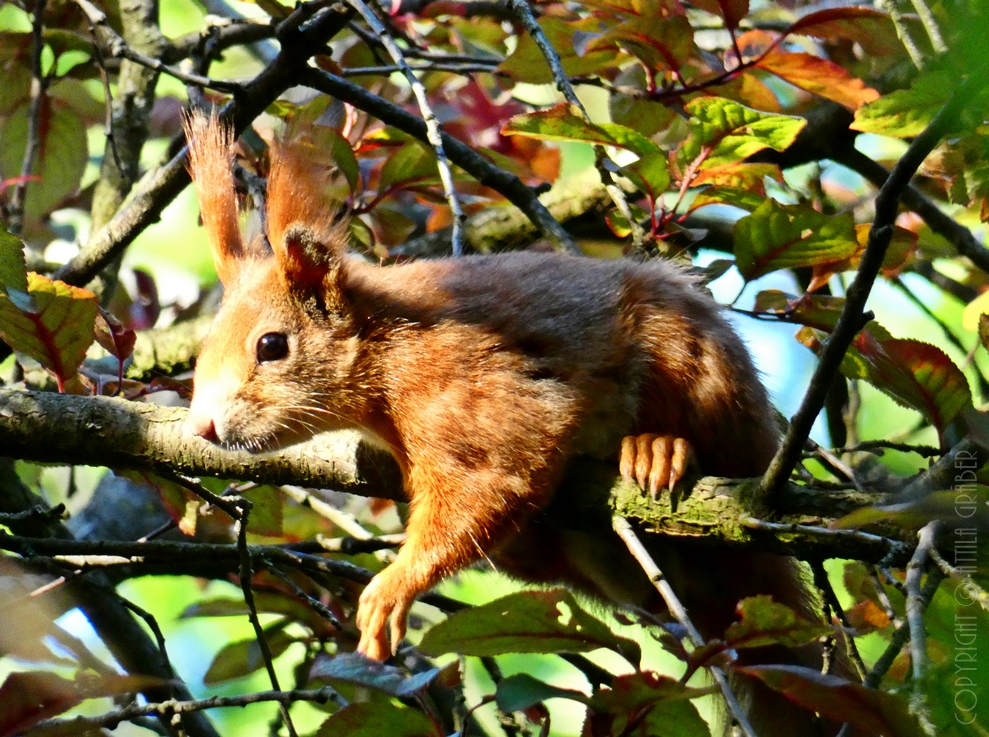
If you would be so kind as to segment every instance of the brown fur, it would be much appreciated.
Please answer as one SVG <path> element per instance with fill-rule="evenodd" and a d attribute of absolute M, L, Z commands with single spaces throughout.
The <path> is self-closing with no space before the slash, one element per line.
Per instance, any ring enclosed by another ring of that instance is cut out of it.
<path fill-rule="evenodd" d="M 388 624 L 394 644 L 403 636 L 408 609 L 415 598 L 445 577 L 486 558 L 508 573 L 537 582 L 562 582 L 619 604 L 661 608 L 646 578 L 614 538 L 560 532 L 547 519 L 549 506 L 567 503 L 553 496 L 570 459 L 580 455 L 615 461 L 623 436 L 650 432 L 688 439 L 704 472 L 741 477 L 762 473 L 778 445 L 772 408 L 744 346 L 721 316 L 719 307 L 697 283 L 671 264 L 605 261 L 550 254 L 521 253 L 380 267 L 345 256 L 342 230 L 328 227 L 328 210 L 312 200 L 320 187 L 307 179 L 301 159 L 283 150 L 269 185 L 269 234 L 275 258 L 248 260 L 235 267 L 225 262 L 242 259 L 235 250 L 216 244 L 227 293 L 199 360 L 189 428 L 225 444 L 259 450 L 283 446 L 324 430 L 356 427 L 390 451 L 400 465 L 411 505 L 407 540 L 394 563 L 376 576 L 362 595 L 357 620 L 362 631 L 361 650 L 375 658 L 389 655 Z M 706 637 L 719 636 L 732 620 L 739 597 L 765 592 L 811 616 L 794 563 L 780 558 L 658 542 L 657 557 Z M 801 727 L 809 717 L 779 697 L 755 686 L 755 723 Z M 284 359 L 259 364 L 255 349 L 259 337 L 272 331 L 287 334 L 290 351 Z"/>

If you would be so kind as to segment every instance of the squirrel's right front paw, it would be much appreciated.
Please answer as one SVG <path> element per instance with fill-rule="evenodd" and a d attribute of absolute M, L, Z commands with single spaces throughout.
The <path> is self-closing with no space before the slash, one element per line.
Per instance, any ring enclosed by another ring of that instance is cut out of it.
<path fill-rule="evenodd" d="M 356 623 L 361 632 L 361 637 L 357 650 L 369 658 L 380 661 L 385 660 L 394 653 L 405 634 L 408 611 L 416 595 L 408 596 L 390 567 L 376 575 L 366 587 L 360 598 L 356 618 Z M 391 623 L 391 646 L 389 646 L 388 627 L 389 619 Z"/>
<path fill-rule="evenodd" d="M 656 498 L 661 488 L 667 487 L 672 491 L 678 481 L 684 476 L 691 454 L 691 446 L 687 440 L 669 435 L 644 434 L 636 436 L 626 436 L 622 442 L 620 460 L 620 474 L 625 481 L 636 481 L 641 489 L 647 489 L 652 497 Z"/>

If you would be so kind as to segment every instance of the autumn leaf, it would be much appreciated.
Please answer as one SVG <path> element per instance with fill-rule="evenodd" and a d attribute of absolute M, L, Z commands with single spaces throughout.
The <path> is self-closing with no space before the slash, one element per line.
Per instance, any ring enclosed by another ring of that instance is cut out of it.
<path fill-rule="evenodd" d="M 648 68 L 678 70 L 688 57 L 693 46 L 693 29 L 685 16 L 677 15 L 666 17 L 655 15 L 650 15 L 632 18 L 605 32 L 584 45 L 583 50 L 587 53 L 599 52 L 614 48 L 622 50 L 642 61 Z"/>
<path fill-rule="evenodd" d="M 725 634 L 725 645 L 731 648 L 751 648 L 779 644 L 789 647 L 797 647 L 813 642 L 822 636 L 832 632 L 832 627 L 802 619 L 790 608 L 774 601 L 768 596 L 756 596 L 741 600 L 738 605 L 738 611 L 742 620 L 731 624 Z"/>
<path fill-rule="evenodd" d="M 786 53 L 775 50 L 759 60 L 756 66 L 775 75 L 799 88 L 838 103 L 852 111 L 879 98 L 879 92 L 865 85 L 860 79 L 853 76 L 838 64 L 807 53 L 799 52 Z"/>
<path fill-rule="evenodd" d="M 859 131 L 904 138 L 914 137 L 923 131 L 943 105 L 959 81 L 953 76 L 944 70 L 920 74 L 908 89 L 895 91 L 859 108 L 855 113 L 855 119 L 849 128 Z"/>
<path fill-rule="evenodd" d="M 826 9 L 810 13 L 797 20 L 787 31 L 785 35 L 805 35 L 824 40 L 846 40 L 858 43 L 870 55 L 886 55 L 902 53 L 902 44 L 897 35 L 895 27 L 888 14 L 868 7 L 847 6 Z M 909 23 L 910 19 L 905 16 L 903 21 Z"/>
<path fill-rule="evenodd" d="M 618 124 L 596 124 L 585 121 L 576 108 L 568 103 L 564 103 L 545 110 L 513 116 L 502 128 L 502 135 L 519 135 L 543 140 L 570 141 L 612 146 L 626 149 L 643 156 L 663 153 L 657 145 L 633 129 Z"/>
<path fill-rule="evenodd" d="M 695 0 L 694 5 L 710 13 L 721 16 L 724 20 L 725 28 L 732 30 L 737 29 L 740 21 L 745 18 L 748 13 L 749 7 L 749 0 Z"/>
<path fill-rule="evenodd" d="M 775 270 L 831 262 L 850 256 L 857 249 L 852 215 L 827 216 L 808 205 L 782 205 L 772 199 L 768 199 L 751 214 L 736 222 L 734 233 L 736 263 L 743 277 L 748 281 Z"/>
<path fill-rule="evenodd" d="M 766 148 L 782 151 L 791 145 L 800 131 L 806 125 L 806 121 L 798 117 L 765 114 L 724 98 L 702 97 L 690 102 L 685 108 L 691 117 L 688 123 L 690 134 L 677 153 L 677 160 L 682 170 L 707 150 L 706 157 L 700 169 L 713 168 L 734 164 Z"/>
<path fill-rule="evenodd" d="M 800 666 L 780 665 L 763 665 L 737 668 L 738 671 L 757 678 L 810 711 L 816 711 L 839 723 L 849 723 L 858 728 L 865 734 L 879 734 L 885 737 L 919 737 L 923 734 L 914 718 L 909 713 L 906 702 L 902 697 L 865 687 L 859 683 Z"/>
<path fill-rule="evenodd" d="M 825 286 L 833 275 L 844 272 L 857 270 L 868 242 L 868 238 L 871 228 L 871 224 L 856 224 L 855 231 L 858 247 L 852 255 L 842 260 L 814 265 L 812 278 L 807 288 L 808 293 L 815 291 Z M 900 272 L 916 250 L 918 239 L 918 234 L 899 226 L 894 226 L 893 233 L 881 267 L 881 273 L 888 278 L 892 278 Z"/>
<path fill-rule="evenodd" d="M 26 310 L 19 306 L 10 295 L 0 295 L 0 336 L 10 347 L 35 359 L 55 375 L 60 391 L 64 391 L 66 382 L 74 378 L 94 337 L 94 327 L 97 311 L 97 300 L 92 292 L 31 272 L 27 276 L 27 292 L 35 303 Z"/>

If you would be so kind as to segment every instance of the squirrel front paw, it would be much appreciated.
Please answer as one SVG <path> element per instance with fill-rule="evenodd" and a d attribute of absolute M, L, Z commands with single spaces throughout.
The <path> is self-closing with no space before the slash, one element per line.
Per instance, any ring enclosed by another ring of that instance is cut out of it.
<path fill-rule="evenodd" d="M 622 478 L 627 481 L 636 481 L 643 490 L 647 489 L 652 497 L 657 498 L 660 488 L 667 487 L 672 492 L 676 484 L 685 474 L 692 452 L 691 446 L 687 440 L 669 435 L 644 434 L 623 437 L 619 465 Z"/>
<path fill-rule="evenodd" d="M 408 611 L 415 598 L 415 592 L 409 593 L 407 587 L 402 584 L 400 577 L 392 573 L 394 565 L 376 575 L 365 588 L 359 600 L 356 623 L 362 635 L 357 650 L 370 659 L 382 661 L 394 654 L 406 631 Z M 390 620 L 391 647 L 389 646 L 388 625 Z"/>

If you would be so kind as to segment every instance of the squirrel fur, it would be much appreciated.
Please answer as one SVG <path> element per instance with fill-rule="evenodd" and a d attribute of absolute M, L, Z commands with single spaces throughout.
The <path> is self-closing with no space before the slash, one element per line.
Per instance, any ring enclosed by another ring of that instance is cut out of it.
<path fill-rule="evenodd" d="M 375 659 L 386 659 L 404 635 L 408 611 L 417 596 L 454 573 L 484 559 L 513 576 L 540 583 L 561 582 L 604 601 L 662 612 L 663 606 L 643 573 L 612 534 L 588 543 L 549 525 L 546 510 L 567 500 L 553 497 L 570 460 L 581 455 L 622 464 L 622 473 L 655 492 L 682 476 L 688 447 L 703 473 L 747 478 L 763 473 L 778 446 L 779 433 L 771 403 L 743 344 L 699 282 L 668 262 L 641 263 L 526 252 L 377 266 L 346 254 L 346 230 L 322 195 L 322 178 L 301 145 L 273 146 L 264 234 L 246 242 L 237 227 L 230 131 L 215 118 L 196 113 L 188 122 L 191 168 L 224 294 L 219 314 L 198 360 L 188 431 L 225 446 L 264 452 L 327 430 L 355 428 L 391 453 L 400 466 L 410 505 L 406 541 L 394 562 L 374 577 L 361 596 L 357 616 L 361 651 Z M 660 541 L 652 552 L 705 637 L 719 637 L 733 620 L 735 604 L 746 595 L 768 594 L 809 618 L 816 618 L 795 562 L 780 557 Z M 756 682 L 743 684 L 752 722 L 761 734 L 803 733 L 812 716 Z M 771 648 L 746 652 L 747 661 L 819 664 L 820 655 Z"/>

